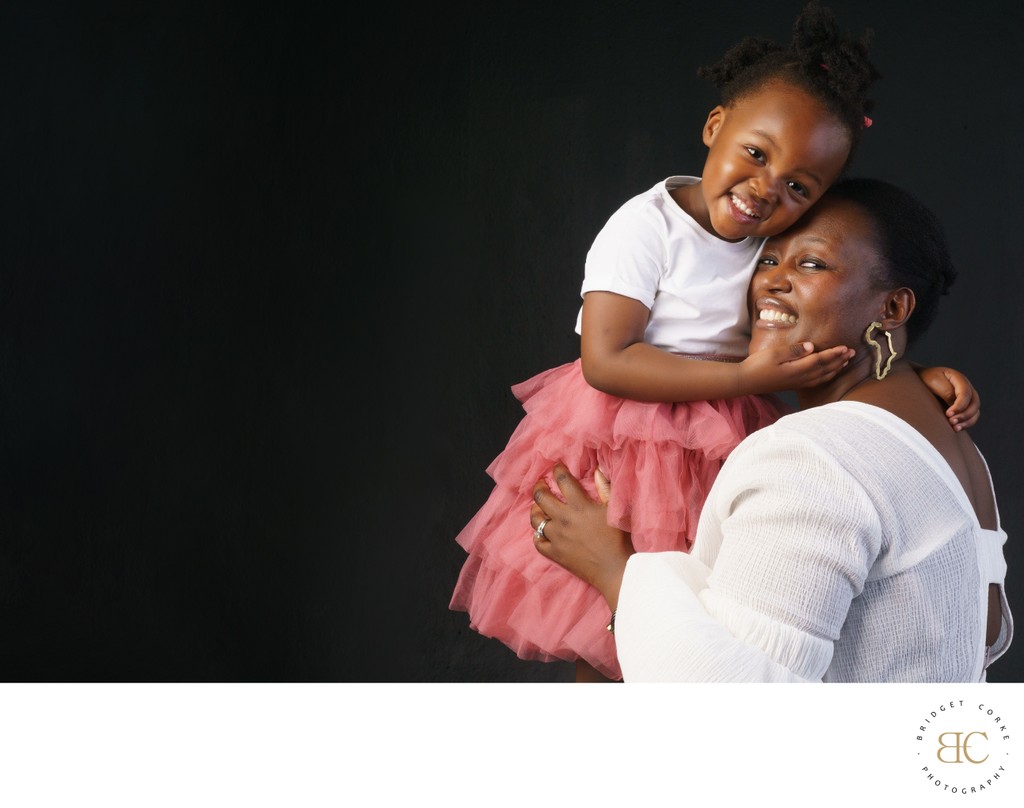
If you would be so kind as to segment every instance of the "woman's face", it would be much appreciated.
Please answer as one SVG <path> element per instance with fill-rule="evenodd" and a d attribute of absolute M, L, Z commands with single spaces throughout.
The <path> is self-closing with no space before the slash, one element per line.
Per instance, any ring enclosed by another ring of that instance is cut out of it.
<path fill-rule="evenodd" d="M 750 285 L 752 324 L 751 352 L 777 345 L 790 345 L 802 341 L 811 341 L 818 350 L 840 344 L 859 350 L 864 332 L 884 311 L 886 292 L 873 282 L 880 259 L 870 218 L 852 202 L 826 196 L 793 227 L 767 241 Z"/>

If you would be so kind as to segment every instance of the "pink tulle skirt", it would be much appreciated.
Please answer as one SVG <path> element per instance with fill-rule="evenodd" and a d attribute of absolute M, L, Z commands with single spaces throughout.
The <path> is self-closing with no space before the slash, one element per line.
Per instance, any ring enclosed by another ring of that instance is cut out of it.
<path fill-rule="evenodd" d="M 529 518 L 534 483 L 543 476 L 557 494 L 551 475 L 553 464 L 563 462 L 595 499 L 593 473 L 599 467 L 612 482 L 608 521 L 631 534 L 636 551 L 690 550 L 701 508 L 725 458 L 746 435 L 777 420 L 786 406 L 774 396 L 750 396 L 733 399 L 669 404 L 623 400 L 595 390 L 584 380 L 579 360 L 545 371 L 511 389 L 527 411 L 505 448 L 486 469 L 496 484 L 485 504 L 456 537 L 468 554 L 451 599 L 450 609 L 468 612 L 472 629 L 503 642 L 521 658 L 546 661 L 584 659 L 607 677 L 621 679 L 612 633 L 606 630 L 610 610 L 598 591 L 536 552 Z"/>

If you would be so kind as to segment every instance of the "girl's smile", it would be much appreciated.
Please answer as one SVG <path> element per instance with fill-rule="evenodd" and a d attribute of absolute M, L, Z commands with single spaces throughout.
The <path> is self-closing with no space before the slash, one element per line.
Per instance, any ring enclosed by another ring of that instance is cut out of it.
<path fill-rule="evenodd" d="M 775 235 L 790 227 L 837 179 L 849 155 L 851 140 L 845 125 L 812 96 L 795 86 L 776 80 L 727 106 L 716 107 L 710 114 L 703 130 L 703 139 L 709 150 L 700 183 L 674 192 L 674 199 L 709 232 L 728 241 Z"/>
<path fill-rule="evenodd" d="M 733 218 L 741 225 L 749 225 L 763 218 L 758 212 L 761 206 L 752 200 L 745 201 L 735 193 L 729 193 L 729 202 L 731 205 L 730 212 Z"/>

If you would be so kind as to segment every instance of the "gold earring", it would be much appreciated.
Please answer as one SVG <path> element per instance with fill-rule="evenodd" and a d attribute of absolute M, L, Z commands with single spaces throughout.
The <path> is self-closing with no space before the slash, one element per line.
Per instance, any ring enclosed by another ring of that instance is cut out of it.
<path fill-rule="evenodd" d="M 874 374 L 876 379 L 880 381 L 887 377 L 893 362 L 899 356 L 894 348 L 892 342 L 892 334 L 888 331 L 883 332 L 887 340 L 888 348 L 890 354 L 886 361 L 884 369 L 882 369 L 882 350 L 880 344 L 872 338 L 874 330 L 883 326 L 880 322 L 874 321 L 867 329 L 864 335 L 865 342 L 875 350 L 875 365 Z"/>

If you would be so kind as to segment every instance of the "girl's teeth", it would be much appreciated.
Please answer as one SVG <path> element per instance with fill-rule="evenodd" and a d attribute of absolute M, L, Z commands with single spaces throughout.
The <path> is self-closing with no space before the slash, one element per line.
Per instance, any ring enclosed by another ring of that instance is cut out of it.
<path fill-rule="evenodd" d="M 745 214 L 755 218 L 759 218 L 753 209 L 749 208 L 740 198 L 733 194 L 731 197 L 733 204 Z"/>
<path fill-rule="evenodd" d="M 759 313 L 759 319 L 774 322 L 781 322 L 790 324 L 794 324 L 798 322 L 798 318 L 794 315 L 785 313 L 777 310 L 763 309 Z"/>

